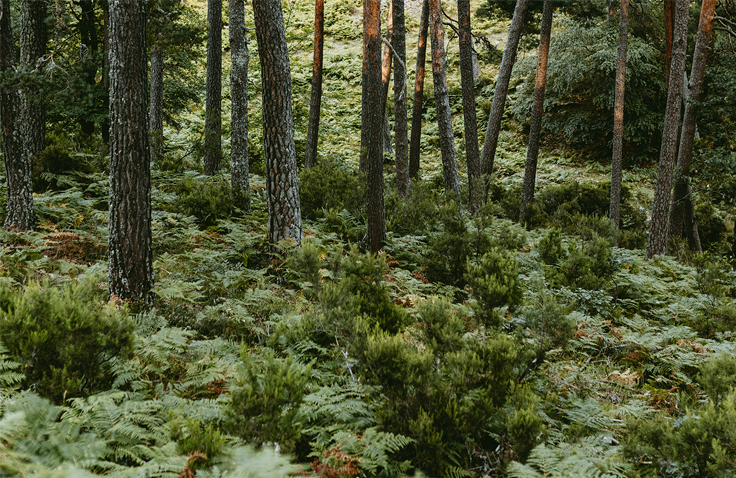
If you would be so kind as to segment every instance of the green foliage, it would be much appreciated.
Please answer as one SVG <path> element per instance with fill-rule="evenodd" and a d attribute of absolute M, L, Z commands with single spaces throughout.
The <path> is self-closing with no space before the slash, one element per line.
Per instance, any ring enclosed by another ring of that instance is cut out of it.
<path fill-rule="evenodd" d="M 726 397 L 731 389 L 736 388 L 736 360 L 733 356 L 725 354 L 721 354 L 703 364 L 697 377 L 697 381 L 714 404 L 718 406 L 722 399 Z"/>
<path fill-rule="evenodd" d="M 366 189 L 365 178 L 361 174 L 350 171 L 344 166 L 335 161 L 321 160 L 312 169 L 302 169 L 299 177 L 300 181 L 299 189 L 301 209 L 303 217 L 310 219 L 318 219 L 324 217 L 329 210 L 341 211 L 343 208 L 356 217 L 362 216 L 365 207 Z"/>
<path fill-rule="evenodd" d="M 97 146 L 97 154 L 93 153 L 89 147 L 79 151 L 79 147 L 73 143 L 68 133 L 54 131 L 47 134 L 44 149 L 32 163 L 33 190 L 39 192 L 48 189 L 61 190 L 69 186 L 58 176 L 78 173 L 85 174 L 104 172 L 103 163 L 100 159 L 103 155 L 98 151 L 102 148 L 98 144 L 91 147 Z"/>
<path fill-rule="evenodd" d="M 429 182 L 416 182 L 407 199 L 400 199 L 397 192 L 393 190 L 386 200 L 386 225 L 388 231 L 393 231 L 403 234 L 422 235 L 436 228 L 439 217 L 439 210 L 444 202 L 442 197 Z"/>
<path fill-rule="evenodd" d="M 563 349 L 572 338 L 577 324 L 570 314 L 570 308 L 559 304 L 555 297 L 538 285 L 531 303 L 520 310 L 520 317 L 513 320 L 517 323 L 517 333 L 521 336 L 521 340 L 533 361 L 528 367 L 530 369 L 541 365 L 547 353 L 552 350 L 558 348 Z"/>
<path fill-rule="evenodd" d="M 318 292 L 321 285 L 321 274 L 320 269 L 322 264 L 321 251 L 313 242 L 304 240 L 300 247 L 293 250 L 287 259 L 286 264 L 301 287 L 306 290 L 314 293 Z"/>
<path fill-rule="evenodd" d="M 482 256 L 475 265 L 468 260 L 466 271 L 466 281 L 471 288 L 477 301 L 477 313 L 486 326 L 497 326 L 501 320 L 496 308 L 507 305 L 512 307 L 521 303 L 523 293 L 518 276 L 518 266 L 514 256 L 494 248 Z"/>
<path fill-rule="evenodd" d="M 516 455 L 521 461 L 525 461 L 536 444 L 539 443 L 543 436 L 545 427 L 543 422 L 537 413 L 537 408 L 540 400 L 528 386 L 518 386 L 509 398 L 508 404 L 510 411 L 506 418 L 506 427 L 508 431 L 508 439 Z"/>
<path fill-rule="evenodd" d="M 0 341 L 0 398 L 9 391 L 18 386 L 24 377 L 25 376 L 17 371 L 22 365 L 13 361 L 6 355 L 8 351 Z"/>
<path fill-rule="evenodd" d="M 196 458 L 189 462 L 189 468 L 194 469 L 203 468 L 206 463 L 223 454 L 223 450 L 226 443 L 226 437 L 214 423 L 203 424 L 197 418 L 179 416 L 171 412 L 169 416 L 169 426 L 172 440 L 176 441 L 181 453 L 185 455 L 193 455 L 197 452 L 205 455 L 207 458 Z"/>
<path fill-rule="evenodd" d="M 420 305 L 418 313 L 422 321 L 425 325 L 424 333 L 425 337 L 425 342 L 435 355 L 440 356 L 462 349 L 464 344 L 462 336 L 465 331 L 466 327 L 465 323 L 460 316 L 451 309 L 451 304 L 444 300 L 436 298 L 431 298 L 425 303 Z"/>
<path fill-rule="evenodd" d="M 722 217 L 718 213 L 711 202 L 701 202 L 696 205 L 695 209 L 698 231 L 703 249 L 718 252 L 723 249 L 727 231 L 726 225 Z"/>
<path fill-rule="evenodd" d="M 566 255 L 562 245 L 561 232 L 559 229 L 551 229 L 540 240 L 537 247 L 539 255 L 543 262 L 548 265 L 555 265 Z"/>
<path fill-rule="evenodd" d="M 177 187 L 177 200 L 174 206 L 176 211 L 186 216 L 194 216 L 201 227 L 205 228 L 216 225 L 218 220 L 228 217 L 232 211 L 232 201 L 230 183 L 223 178 L 189 174 L 184 179 Z"/>
<path fill-rule="evenodd" d="M 608 241 L 600 237 L 595 237 L 579 246 L 576 242 L 568 244 L 567 257 L 559 263 L 557 267 L 548 269 L 548 276 L 555 287 L 565 286 L 575 289 L 583 289 L 594 290 L 607 287 L 612 277 L 614 270 L 614 264 L 611 259 L 611 249 Z"/>

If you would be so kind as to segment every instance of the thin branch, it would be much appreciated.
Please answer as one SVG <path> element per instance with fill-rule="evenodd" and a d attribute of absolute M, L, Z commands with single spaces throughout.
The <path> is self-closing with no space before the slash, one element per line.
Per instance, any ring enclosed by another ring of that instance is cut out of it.
<path fill-rule="evenodd" d="M 405 95 L 408 82 L 407 69 L 405 63 L 401 59 L 391 44 L 385 37 L 381 37 L 381 40 L 389 47 L 393 54 L 395 59 L 401 66 L 403 70 L 404 76 L 404 87 L 400 97 L 401 99 Z"/>

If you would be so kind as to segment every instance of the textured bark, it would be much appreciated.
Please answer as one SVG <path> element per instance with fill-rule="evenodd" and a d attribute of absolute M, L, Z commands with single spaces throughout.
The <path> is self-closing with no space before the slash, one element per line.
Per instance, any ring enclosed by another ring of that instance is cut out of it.
<path fill-rule="evenodd" d="M 163 156 L 163 49 L 160 45 L 156 44 L 151 47 L 150 60 L 150 124 L 149 128 L 150 132 L 151 158 L 152 162 L 160 161 Z"/>
<path fill-rule="evenodd" d="M 420 146 L 422 119 L 423 89 L 425 74 L 426 44 L 428 32 L 429 16 L 429 0 L 423 0 L 420 20 L 419 37 L 417 48 L 417 56 L 415 72 L 415 85 L 412 115 L 412 121 L 409 160 L 409 173 L 411 178 L 416 178 L 418 174 L 420 163 Z"/>
<path fill-rule="evenodd" d="M 221 63 L 222 45 L 222 0 L 208 0 L 208 21 L 209 25 L 207 47 L 206 107 L 204 153 L 204 174 L 213 175 L 219 170 L 222 153 L 221 136 L 222 121 L 221 116 L 221 85 L 222 67 Z"/>
<path fill-rule="evenodd" d="M 315 23 L 313 55 L 313 72 L 311 86 L 311 94 L 307 136 L 306 145 L 306 154 L 304 164 L 304 168 L 312 168 L 316 162 L 322 90 L 323 53 L 324 37 L 324 0 L 315 0 Z"/>
<path fill-rule="evenodd" d="M 383 153 L 389 155 L 393 154 L 392 142 L 390 125 L 389 121 L 388 112 L 386 108 L 386 102 L 384 99 L 383 104 L 383 108 L 382 135 L 382 149 Z"/>
<path fill-rule="evenodd" d="M 79 0 L 79 4 L 81 9 L 78 25 L 78 29 L 80 37 L 80 58 L 83 62 L 83 73 L 84 81 L 91 87 L 96 86 L 97 63 L 87 58 L 90 55 L 97 52 L 98 44 L 94 0 Z M 95 130 L 95 124 L 84 116 L 78 119 L 82 132 L 88 135 L 94 134 Z M 30 0 L 35 4 L 37 0 Z"/>
<path fill-rule="evenodd" d="M 382 128 L 382 145 L 384 155 L 393 153 L 390 124 L 387 109 L 387 101 L 391 75 L 393 55 L 388 45 L 384 45 L 382 63 L 382 107 L 384 112 L 384 116 Z M 393 0 L 390 0 L 389 5 L 387 24 L 386 39 L 389 43 L 393 43 Z"/>
<path fill-rule="evenodd" d="M 234 204 L 242 210 L 250 212 L 250 197 L 248 147 L 248 75 L 249 53 L 246 32 L 244 0 L 230 0 L 229 9 L 229 34 L 231 54 L 231 185 Z M 317 111 L 317 121 L 320 115 Z M 311 110 L 310 112 L 310 126 L 311 124 Z"/>
<path fill-rule="evenodd" d="M 664 19 L 665 41 L 666 76 L 666 86 L 669 90 L 670 69 L 671 67 L 673 40 L 673 33 L 675 25 L 675 0 L 663 0 L 664 4 Z"/>
<path fill-rule="evenodd" d="M 110 71 L 110 130 L 109 270 L 108 275 L 110 296 L 122 299 L 150 300 L 153 282 L 151 215 L 150 151 L 148 138 L 146 16 L 145 0 L 110 0 L 110 49 L 109 53 Z"/>
<path fill-rule="evenodd" d="M 381 131 L 381 124 L 383 120 L 383 111 L 380 107 L 382 90 L 381 63 L 380 0 L 364 0 L 363 35 L 362 90 L 362 97 L 363 121 L 362 126 L 363 136 L 361 157 L 365 162 L 365 169 L 367 169 L 367 235 L 368 249 L 375 254 L 381 249 L 385 235 L 385 217 L 383 165 Z"/>
<path fill-rule="evenodd" d="M 255 25 L 261 69 L 263 130 L 269 216 L 269 241 L 273 245 L 288 238 L 300 244 L 302 237 L 302 226 L 299 196 L 293 123 L 290 66 L 281 4 L 281 0 L 254 0 L 253 5 Z"/>
<path fill-rule="evenodd" d="M 109 15 L 109 0 L 100 0 L 103 10 L 103 27 L 104 31 L 103 38 L 103 69 L 102 74 L 105 93 L 103 100 L 103 108 L 105 111 L 109 111 L 109 26 L 110 22 Z M 103 140 L 106 144 L 109 144 L 110 127 L 109 116 L 102 121 L 101 132 Z"/>
<path fill-rule="evenodd" d="M 547 77 L 547 71 L 553 13 L 553 0 L 545 0 L 540 35 L 540 43 L 538 56 L 532 112 L 530 127 L 529 142 L 527 154 L 521 204 L 519 218 L 519 222 L 523 223 L 525 217 L 528 204 L 533 200 L 534 194 L 541 130 L 542 118 L 544 110 L 544 100 Z"/>
<path fill-rule="evenodd" d="M 433 79 L 440 145 L 442 159 L 445 190 L 454 194 L 456 200 L 460 200 L 460 189 L 452 126 L 452 120 L 446 74 L 446 57 L 444 47 L 444 33 L 442 25 L 442 16 L 440 0 L 429 0 L 430 16 L 429 21 L 430 29 Z"/>
<path fill-rule="evenodd" d="M 396 153 L 395 151 L 397 189 L 399 197 L 406 197 L 411 187 L 411 180 L 409 174 L 408 139 L 407 94 L 407 72 L 405 71 L 406 59 L 405 10 L 404 0 L 393 0 L 392 4 L 393 12 L 394 30 L 392 44 L 401 61 L 396 61 L 394 84 L 394 106 Z"/>
<path fill-rule="evenodd" d="M 470 0 L 457 0 L 459 31 L 459 51 L 463 108 L 464 132 L 469 188 L 470 207 L 471 211 L 475 211 L 480 199 L 479 191 L 475 190 L 482 175 L 480 163 L 474 84 L 475 80 L 473 58 L 473 48 L 470 15 Z"/>
<path fill-rule="evenodd" d="M 610 219 L 617 230 L 620 225 L 620 206 L 621 198 L 622 164 L 624 105 L 626 70 L 628 39 L 628 20 L 629 0 L 621 0 L 617 65 L 615 85 L 613 145 L 610 202 Z"/>
<path fill-rule="evenodd" d="M 680 140 L 677 168 L 677 180 L 671 207 L 670 226 L 670 235 L 678 237 L 682 234 L 684 228 L 692 251 L 703 252 L 697 232 L 697 224 L 694 218 L 690 187 L 690 172 L 694 139 L 696 135 L 696 129 L 697 111 L 699 106 L 710 38 L 712 32 L 715 9 L 715 0 L 704 0 L 702 4 L 697 38 L 693 58 L 690 80 L 690 88 L 688 100 L 686 104 Z M 692 221 L 686 221 L 689 216 Z"/>
<path fill-rule="evenodd" d="M 517 0 L 513 17 L 502 59 L 496 84 L 483 147 L 480 160 L 483 174 L 488 175 L 492 173 L 504 109 L 512 70 L 515 60 L 522 27 L 529 0 Z"/>
<path fill-rule="evenodd" d="M 667 244 L 669 208 L 672 185 L 672 179 L 675 162 L 681 106 L 683 77 L 685 70 L 685 62 L 689 0 L 676 0 L 675 26 L 673 38 L 673 50 L 666 110 L 658 170 L 646 256 L 647 259 L 665 253 Z"/>

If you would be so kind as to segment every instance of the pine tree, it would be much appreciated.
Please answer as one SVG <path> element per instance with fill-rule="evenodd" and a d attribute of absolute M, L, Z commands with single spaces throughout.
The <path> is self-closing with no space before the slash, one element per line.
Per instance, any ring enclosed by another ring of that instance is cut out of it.
<path fill-rule="evenodd" d="M 420 20 L 419 33 L 419 37 L 417 47 L 417 56 L 415 72 L 415 85 L 412 115 L 411 138 L 410 142 L 409 163 L 409 172 L 410 178 L 416 178 L 418 174 L 420 163 L 420 146 L 422 118 L 423 89 L 425 74 L 426 46 L 428 32 L 429 20 L 429 0 L 423 0 Z"/>
<path fill-rule="evenodd" d="M 473 47 L 470 14 L 470 0 L 457 0 L 459 31 L 459 47 L 461 70 L 461 77 L 463 108 L 464 130 L 466 157 L 468 173 L 470 206 L 471 210 L 475 210 L 479 202 L 479 192 L 474 189 L 482 176 L 480 162 L 475 99 L 475 80 L 473 60 Z"/>
<path fill-rule="evenodd" d="M 222 0 L 207 0 L 209 25 L 207 47 L 207 65 L 205 127 L 204 156 L 204 174 L 213 175 L 219 170 L 222 152 L 221 141 L 221 129 L 222 125 L 221 114 L 221 77 L 222 63 L 221 59 L 222 49 Z"/>
<path fill-rule="evenodd" d="M 245 211 L 250 211 L 250 195 L 248 149 L 248 74 L 249 54 L 246 33 L 244 0 L 230 0 L 229 7 L 229 28 L 231 55 L 231 188 L 235 205 Z"/>
<path fill-rule="evenodd" d="M 620 222 L 620 213 L 622 170 L 622 153 L 623 147 L 624 105 L 626 70 L 628 38 L 628 20 L 629 0 L 621 0 L 621 5 L 617 64 L 615 90 L 614 113 L 614 127 L 611 182 L 610 203 L 610 217 L 614 227 L 618 229 Z"/>
<path fill-rule="evenodd" d="M 151 47 L 150 60 L 150 110 L 149 117 L 150 124 L 149 128 L 150 132 L 151 156 L 152 162 L 160 161 L 163 155 L 163 49 L 161 45 L 157 43 Z"/>
<path fill-rule="evenodd" d="M 411 189 L 411 180 L 409 174 L 407 99 L 406 45 L 405 34 L 405 9 L 404 0 L 392 0 L 392 14 L 394 25 L 392 44 L 398 58 L 395 67 L 394 90 L 395 139 L 396 143 L 395 153 L 397 190 L 400 197 L 406 197 Z"/>
<path fill-rule="evenodd" d="M 306 152 L 304 166 L 306 168 L 312 168 L 316 163 L 322 90 L 322 81 L 324 38 L 324 0 L 315 0 L 315 20 L 313 64 L 312 85 L 306 147 Z"/>

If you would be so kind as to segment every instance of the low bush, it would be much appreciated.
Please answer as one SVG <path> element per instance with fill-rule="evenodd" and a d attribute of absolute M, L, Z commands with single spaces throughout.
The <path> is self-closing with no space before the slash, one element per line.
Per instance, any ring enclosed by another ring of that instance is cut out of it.
<path fill-rule="evenodd" d="M 366 184 L 364 175 L 349 170 L 342 165 L 330 160 L 323 160 L 310 169 L 303 169 L 299 176 L 300 181 L 299 189 L 302 217 L 309 219 L 318 219 L 324 217 L 329 210 L 340 211 L 344 209 L 353 215 L 358 217 L 362 216 L 365 209 L 366 193 Z"/>
<path fill-rule="evenodd" d="M 521 303 L 523 292 L 518 276 L 518 267 L 515 257 L 509 253 L 494 248 L 482 256 L 477 263 L 467 262 L 465 279 L 472 289 L 473 295 L 477 301 L 476 312 L 486 326 L 498 326 L 501 319 L 496 309 L 505 305 L 514 306 Z"/>
<path fill-rule="evenodd" d="M 216 225 L 218 220 L 228 217 L 232 212 L 231 184 L 222 177 L 215 177 L 196 175 L 187 175 L 177 188 L 178 196 L 174 206 L 177 212 L 187 216 L 194 216 L 201 227 L 205 228 Z"/>

